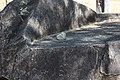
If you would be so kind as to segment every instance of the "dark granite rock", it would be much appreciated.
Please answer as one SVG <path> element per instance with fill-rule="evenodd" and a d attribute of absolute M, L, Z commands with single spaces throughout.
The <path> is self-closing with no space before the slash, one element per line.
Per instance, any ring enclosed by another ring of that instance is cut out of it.
<path fill-rule="evenodd" d="M 10 49 L 9 48 L 4 51 L 9 50 L 9 52 L 9 53 L 5 54 L 5 52 L 1 54 L 1 75 L 2 75 L 10 79 L 15 80 L 21 79 L 22 80 L 96 80 L 94 79 L 101 80 L 119 80 L 119 77 L 118 79 L 114 77 L 112 78 L 107 75 L 116 75 L 116 76 L 120 74 L 119 71 L 119 45 L 120 35 L 119 31 L 120 27 L 116 26 L 117 27 L 109 26 L 102 27 L 102 26 L 97 29 L 87 29 L 79 31 L 67 32 L 66 40 L 61 41 L 57 40 L 56 39 L 56 35 L 50 36 L 50 38 L 45 38 L 41 41 L 37 41 L 33 44 L 31 44 L 24 46 L 19 42 L 19 45 L 13 44 L 13 43 Z M 21 48 L 15 52 L 14 51 L 17 47 Z M 10 53 L 14 53 L 15 54 L 10 55 Z M 16 47 L 14 49 L 12 46 Z M 107 76 L 102 76 L 105 75 Z"/>
<path fill-rule="evenodd" d="M 34 39 L 39 39 L 47 35 L 53 34 L 56 33 L 67 30 L 76 28 L 81 27 L 81 25 L 87 24 L 91 22 L 95 22 L 96 20 L 97 14 L 92 10 L 81 4 L 76 3 L 71 0 L 59 0 L 61 1 L 55 0 L 33 0 L 15 0 L 9 4 L 1 13 L 1 16 L 6 15 L 6 11 L 13 11 L 8 13 L 9 15 L 16 14 L 18 15 L 16 16 L 20 18 L 14 18 L 14 20 L 22 19 L 20 20 L 24 21 L 20 24 L 16 23 L 13 22 L 15 26 L 15 24 L 22 27 L 21 25 L 23 24 L 23 28 L 25 29 L 23 33 L 25 38 L 30 40 L 31 41 L 36 40 Z M 8 16 L 12 18 L 14 17 L 10 16 Z M 6 18 L 8 17 L 6 16 L 5 16 Z M 10 26 L 9 24 L 8 26 Z M 14 25 L 13 27 L 15 27 Z"/>
<path fill-rule="evenodd" d="M 4 79 L 5 76 L 9 80 L 96 80 L 102 80 L 106 79 L 100 76 L 107 75 L 120 75 L 119 66 L 119 43 L 120 38 L 119 27 L 119 23 L 115 23 L 111 26 L 105 24 L 101 25 L 98 29 L 88 29 L 77 31 L 65 31 L 66 38 L 62 40 L 55 39 L 58 34 L 53 34 L 63 31 L 80 27 L 85 24 L 87 24 L 96 21 L 97 14 L 90 9 L 80 4 L 76 3 L 71 0 L 15 0 L 7 5 L 5 9 L 0 13 L 0 69 L 0 79 Z"/>

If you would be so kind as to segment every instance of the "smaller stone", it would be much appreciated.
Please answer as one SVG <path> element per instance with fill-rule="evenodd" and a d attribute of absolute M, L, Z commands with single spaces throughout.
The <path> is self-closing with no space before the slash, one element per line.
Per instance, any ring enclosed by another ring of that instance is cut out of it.
<path fill-rule="evenodd" d="M 60 33 L 55 37 L 59 40 L 65 40 L 66 38 L 66 33 L 64 32 L 62 32 Z"/>

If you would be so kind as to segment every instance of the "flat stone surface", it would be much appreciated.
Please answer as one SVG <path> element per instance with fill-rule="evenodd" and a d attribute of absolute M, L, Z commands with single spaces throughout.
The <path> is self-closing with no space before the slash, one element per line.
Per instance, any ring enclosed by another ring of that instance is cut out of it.
<path fill-rule="evenodd" d="M 107 44 L 110 40 L 111 42 L 118 41 L 120 40 L 120 22 L 114 22 L 112 23 L 107 23 L 95 25 L 87 25 L 90 26 L 94 26 L 97 28 L 82 29 L 78 31 L 69 31 L 65 32 L 66 34 L 66 39 L 64 40 L 57 40 L 56 37 L 57 34 L 52 35 L 37 41 L 33 42 L 34 43 L 29 47 L 34 48 L 34 46 L 38 46 L 38 48 L 56 47 L 60 46 L 58 47 L 66 46 L 66 47 L 83 45 L 100 45 L 102 46 L 107 45 Z"/>

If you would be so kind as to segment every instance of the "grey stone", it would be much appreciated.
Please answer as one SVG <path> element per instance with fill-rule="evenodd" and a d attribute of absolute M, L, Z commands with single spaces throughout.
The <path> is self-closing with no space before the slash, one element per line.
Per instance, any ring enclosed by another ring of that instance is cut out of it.
<path fill-rule="evenodd" d="M 116 80 L 119 79 L 120 72 L 119 68 L 119 53 L 120 27 L 120 23 L 118 23 L 106 24 L 108 23 L 97 25 L 101 27 L 94 29 L 85 29 L 77 31 L 67 31 L 66 30 L 72 29 L 80 27 L 83 25 L 96 21 L 97 15 L 95 12 L 81 4 L 76 3 L 71 0 L 19 0 L 15 0 L 8 4 L 4 10 L 0 12 L 0 69 L 0 79 L 4 79 L 2 78 L 5 77 L 9 80 L 99 80 L 110 79 L 109 76 L 116 77 Z M 57 32 L 66 31 L 67 38 L 63 40 L 56 40 Z"/>
<path fill-rule="evenodd" d="M 55 37 L 59 40 L 65 40 L 66 38 L 66 33 L 64 32 L 62 32 L 60 33 Z"/>

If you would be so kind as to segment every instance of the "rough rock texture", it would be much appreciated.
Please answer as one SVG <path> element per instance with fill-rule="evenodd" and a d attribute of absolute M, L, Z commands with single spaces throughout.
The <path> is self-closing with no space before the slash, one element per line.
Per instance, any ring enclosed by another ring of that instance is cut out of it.
<path fill-rule="evenodd" d="M 15 0 L 7 5 L 5 9 L 0 13 L 0 70 L 0 75 L 0 79 L 4 79 L 5 76 L 9 80 L 111 80 L 119 80 L 120 70 L 119 49 L 120 31 L 119 33 L 120 27 L 120 23 L 105 24 L 99 25 L 99 29 L 88 29 L 77 31 L 66 31 L 66 38 L 62 40 L 57 40 L 56 37 L 59 34 L 53 34 L 63 31 L 76 28 L 81 27 L 81 25 L 87 24 L 96 20 L 97 14 L 93 11 L 86 7 L 80 4 L 75 3 L 71 0 Z"/>
<path fill-rule="evenodd" d="M 41 38 L 47 35 L 54 34 L 52 33 L 57 33 L 63 31 L 80 27 L 84 24 L 88 24 L 90 22 L 94 22 L 96 20 L 97 14 L 95 12 L 81 4 L 76 3 L 71 0 L 33 0 L 16 0 L 12 2 L 1 12 L 1 20 L 3 25 L 16 27 L 17 25 L 17 30 L 19 27 L 23 27 L 24 31 L 23 34 L 26 39 L 29 39 L 29 41 L 33 41 L 33 40 Z M 13 17 L 15 22 L 8 22 L 9 20 L 7 19 L 13 19 Z M 14 25 L 11 24 L 14 23 Z M 8 13 L 6 12 L 9 11 Z M 3 19 L 6 18 L 5 20 Z M 8 16 L 10 17 L 7 17 Z M 17 21 L 18 20 L 20 21 Z"/>

